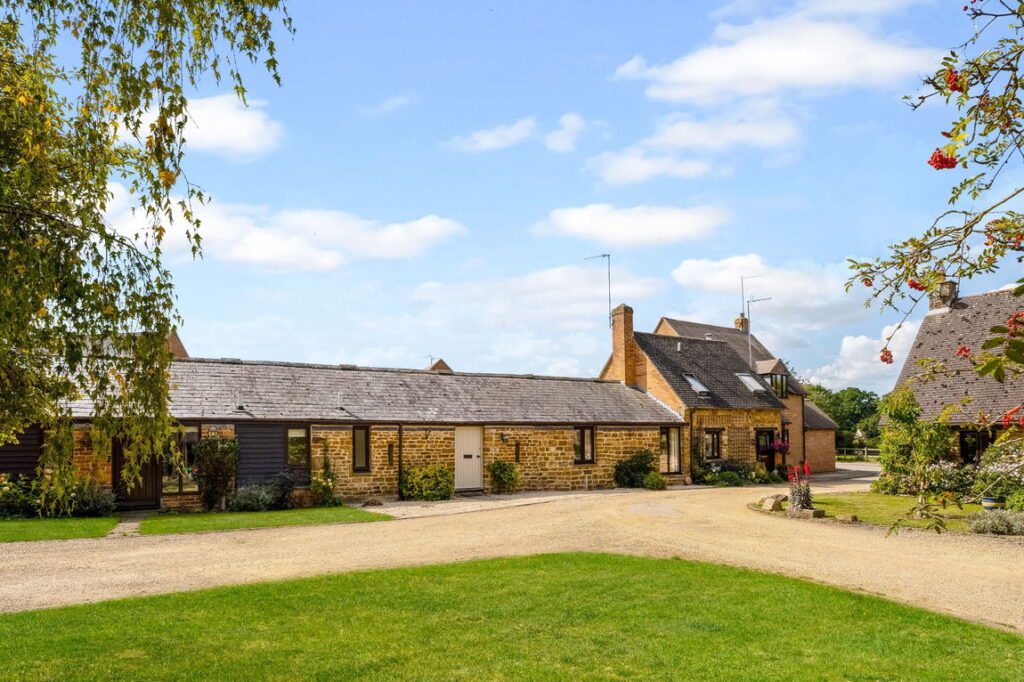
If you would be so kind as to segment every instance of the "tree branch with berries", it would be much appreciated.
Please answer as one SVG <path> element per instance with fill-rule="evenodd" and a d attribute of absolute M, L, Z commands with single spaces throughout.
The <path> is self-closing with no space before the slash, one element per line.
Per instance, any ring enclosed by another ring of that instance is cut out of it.
<path fill-rule="evenodd" d="M 941 132 L 944 140 L 924 161 L 938 172 L 968 172 L 951 189 L 949 207 L 922 234 L 891 245 L 886 255 L 869 261 L 848 260 L 853 273 L 846 284 L 847 290 L 860 286 L 871 290 L 866 304 L 903 312 L 897 331 L 923 300 L 938 292 L 943 282 L 971 278 L 996 271 L 1009 261 L 1024 262 L 1024 213 L 1012 210 L 1013 202 L 1024 193 L 1024 187 L 998 188 L 995 183 L 1005 169 L 1024 161 L 1024 80 L 1020 71 L 1024 53 L 1024 3 L 1001 0 L 971 0 L 962 9 L 974 25 L 972 37 L 946 55 L 936 72 L 923 80 L 925 92 L 905 98 L 915 110 L 930 100 L 941 99 L 957 113 L 949 129 Z M 1024 314 L 1019 313 L 990 330 L 991 336 L 979 349 L 950 348 L 950 356 L 968 357 L 978 374 L 1003 382 L 1008 374 L 1024 374 Z M 891 364 L 890 335 L 880 353 L 880 362 Z M 1024 278 L 1013 291 L 1015 296 L 1024 295 Z"/>

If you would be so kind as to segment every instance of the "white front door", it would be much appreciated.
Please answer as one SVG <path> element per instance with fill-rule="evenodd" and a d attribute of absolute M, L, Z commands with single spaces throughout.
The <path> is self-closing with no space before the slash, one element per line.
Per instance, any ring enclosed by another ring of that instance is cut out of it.
<path fill-rule="evenodd" d="M 483 462 L 482 458 L 483 430 L 479 427 L 457 427 L 455 431 L 455 490 L 466 490 L 483 489 Z"/>

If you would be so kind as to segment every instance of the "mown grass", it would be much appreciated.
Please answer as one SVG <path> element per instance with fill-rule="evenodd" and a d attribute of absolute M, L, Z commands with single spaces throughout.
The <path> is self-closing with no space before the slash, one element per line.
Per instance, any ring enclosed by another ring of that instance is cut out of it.
<path fill-rule="evenodd" d="M 186 514 L 169 513 L 155 515 L 141 521 L 140 530 L 141 535 L 197 532 L 202 531 L 324 524 L 331 523 L 347 523 L 389 520 L 390 516 L 349 507 L 339 506 L 257 512 L 229 512 Z"/>
<path fill-rule="evenodd" d="M 0 542 L 13 542 L 46 540 L 103 537 L 119 523 L 119 517 L 98 517 L 94 518 L 19 519 L 10 519 L 0 520 Z"/>
<path fill-rule="evenodd" d="M 18 680 L 137 679 L 401 680 L 582 679 L 890 680 L 1024 680 L 1024 637 L 868 596 L 797 580 L 718 565 L 609 555 L 561 554 L 358 573 L 134 599 L 0 616 L 4 676 Z"/>
<path fill-rule="evenodd" d="M 831 517 L 837 514 L 855 514 L 863 523 L 891 526 L 897 519 L 903 518 L 905 525 L 912 527 L 926 527 L 927 520 L 905 519 L 915 502 L 914 498 L 868 492 L 815 496 L 814 505 L 825 510 L 827 516 Z M 944 512 L 948 530 L 965 532 L 968 530 L 965 518 L 970 513 L 981 510 L 981 505 L 969 504 L 960 509 L 954 505 L 947 508 Z"/>

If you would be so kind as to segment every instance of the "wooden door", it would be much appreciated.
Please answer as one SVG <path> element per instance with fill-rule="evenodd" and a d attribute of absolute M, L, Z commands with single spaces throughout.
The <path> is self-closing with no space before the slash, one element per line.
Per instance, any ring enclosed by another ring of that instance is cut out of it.
<path fill-rule="evenodd" d="M 768 472 L 774 471 L 776 464 L 775 452 L 772 446 L 774 435 L 774 431 L 762 430 L 756 431 L 756 443 L 757 459 L 763 464 Z"/>
<path fill-rule="evenodd" d="M 479 490 L 483 488 L 483 467 L 482 454 L 483 430 L 479 427 L 458 427 L 455 431 L 455 490 Z"/>
<path fill-rule="evenodd" d="M 141 480 L 134 481 L 134 485 L 129 486 L 127 481 L 122 480 L 122 472 L 124 460 L 122 443 L 118 440 L 114 440 L 112 447 L 112 480 L 118 509 L 142 509 L 158 507 L 160 502 L 161 478 L 160 466 L 155 455 L 151 455 L 143 464 L 141 468 Z"/>

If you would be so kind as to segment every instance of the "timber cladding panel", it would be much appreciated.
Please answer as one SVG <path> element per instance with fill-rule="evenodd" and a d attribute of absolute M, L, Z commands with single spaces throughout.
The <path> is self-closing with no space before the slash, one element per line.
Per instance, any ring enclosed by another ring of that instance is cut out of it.
<path fill-rule="evenodd" d="M 514 462 L 518 444 L 521 478 L 519 490 L 577 490 L 614 487 L 614 467 L 616 463 L 633 455 L 639 450 L 646 449 L 658 454 L 660 446 L 660 431 L 658 427 L 595 427 L 595 462 L 584 464 L 575 464 L 573 427 L 564 426 L 550 427 L 490 426 L 484 429 L 484 490 L 491 490 L 492 486 L 487 466 L 496 459 Z"/>
<path fill-rule="evenodd" d="M 769 428 L 777 431 L 781 429 L 781 418 L 780 411 L 751 409 L 747 410 L 727 409 L 692 409 L 689 414 L 695 447 L 699 447 L 705 429 L 719 429 L 722 433 L 721 451 L 724 458 L 751 461 L 756 461 L 756 430 Z"/>

